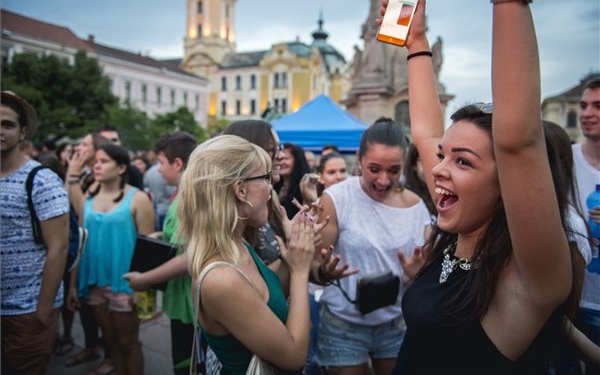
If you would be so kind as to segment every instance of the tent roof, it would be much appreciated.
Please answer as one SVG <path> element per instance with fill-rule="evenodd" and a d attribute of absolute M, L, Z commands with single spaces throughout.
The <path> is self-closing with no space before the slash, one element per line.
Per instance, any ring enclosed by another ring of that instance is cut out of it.
<path fill-rule="evenodd" d="M 336 144 L 341 152 L 353 152 L 358 150 L 362 133 L 369 127 L 340 107 L 325 95 L 321 95 L 308 102 L 297 111 L 273 121 L 272 124 L 279 136 L 282 143 L 287 142 L 296 144 L 307 150 L 319 152 L 324 144 Z"/>

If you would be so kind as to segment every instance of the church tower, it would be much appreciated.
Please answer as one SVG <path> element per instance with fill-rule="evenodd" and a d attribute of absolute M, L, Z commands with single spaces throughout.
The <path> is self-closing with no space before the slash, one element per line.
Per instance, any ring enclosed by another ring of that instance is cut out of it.
<path fill-rule="evenodd" d="M 205 76 L 209 73 L 210 68 L 221 63 L 224 57 L 235 50 L 235 0 L 187 0 L 186 13 L 187 17 L 186 28 L 186 34 L 184 42 L 184 56 L 182 64 L 183 68 L 193 73 Z"/>

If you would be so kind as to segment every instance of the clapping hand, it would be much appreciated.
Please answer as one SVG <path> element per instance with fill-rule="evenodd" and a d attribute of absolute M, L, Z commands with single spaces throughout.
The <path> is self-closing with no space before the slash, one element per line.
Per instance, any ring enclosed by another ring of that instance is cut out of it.
<path fill-rule="evenodd" d="M 421 269 L 425 262 L 423 247 L 416 247 L 412 255 L 408 259 L 402 250 L 397 250 L 397 256 L 402 267 L 404 271 L 403 280 L 405 283 L 413 280 L 417 273 Z"/>

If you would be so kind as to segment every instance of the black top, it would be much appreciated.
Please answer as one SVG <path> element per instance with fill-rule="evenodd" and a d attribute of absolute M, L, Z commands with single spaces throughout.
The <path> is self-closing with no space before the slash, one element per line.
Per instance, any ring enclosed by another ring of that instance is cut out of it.
<path fill-rule="evenodd" d="M 128 168 L 128 172 L 129 176 L 128 184 L 132 186 L 136 187 L 144 192 L 143 176 L 139 170 L 134 165 L 130 164 Z"/>
<path fill-rule="evenodd" d="M 403 311 L 407 326 L 407 331 L 392 375 L 409 374 L 546 374 L 551 350 L 549 348 L 557 339 L 550 334 L 560 332 L 561 314 L 554 313 L 527 351 L 516 361 L 512 361 L 499 352 L 482 328 L 479 319 L 465 322 L 453 322 L 443 312 L 445 304 L 460 291 L 467 278 L 467 272 L 479 272 L 478 268 L 464 271 L 457 267 L 449 276 L 445 283 L 439 284 L 439 276 L 441 271 L 442 253 L 424 271 L 405 292 L 402 302 Z"/>

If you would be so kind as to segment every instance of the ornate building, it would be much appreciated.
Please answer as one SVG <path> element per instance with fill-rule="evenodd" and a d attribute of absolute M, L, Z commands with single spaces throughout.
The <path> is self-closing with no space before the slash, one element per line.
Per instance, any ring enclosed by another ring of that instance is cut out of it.
<path fill-rule="evenodd" d="M 380 0 L 371 0 L 370 12 L 362 28 L 362 38 L 364 42 L 364 50 L 355 45 L 355 53 L 349 70 L 351 78 L 351 89 L 345 103 L 347 110 L 364 122 L 369 124 L 381 116 L 390 117 L 403 126 L 409 127 L 408 104 L 408 91 L 406 49 L 380 42 L 376 38 L 377 28 L 376 19 L 379 13 Z M 443 62 L 442 47 L 442 41 L 439 37 L 432 47 L 435 74 L 437 79 Z M 444 86 L 438 81 L 438 90 L 444 111 L 447 104 L 454 96 L 447 94 Z"/>
<path fill-rule="evenodd" d="M 327 42 L 328 34 L 323 28 L 322 15 L 318 22 L 318 29 L 312 33 L 313 40 L 311 44 L 304 43 L 299 40 L 274 44 L 267 50 L 244 52 L 236 52 L 235 13 L 235 0 L 187 0 L 187 33 L 184 44 L 184 56 L 180 67 L 194 74 L 208 78 L 210 82 L 209 105 L 208 104 L 209 122 L 221 118 L 232 121 L 244 118 L 284 114 L 295 111 L 308 101 L 322 93 L 327 95 L 339 103 L 349 90 L 349 81 L 347 77 L 347 64 L 343 55 Z"/>

